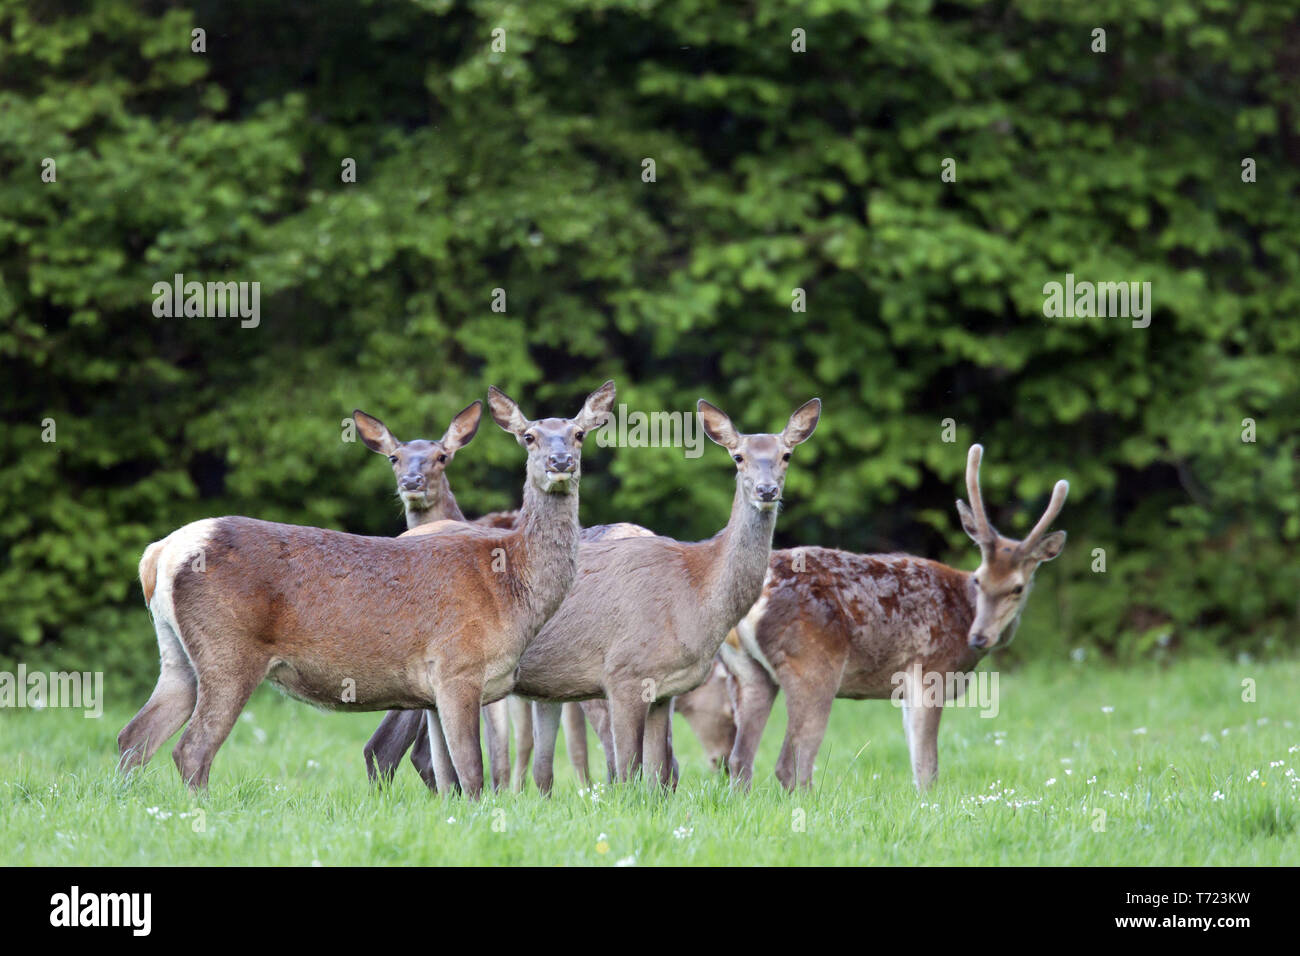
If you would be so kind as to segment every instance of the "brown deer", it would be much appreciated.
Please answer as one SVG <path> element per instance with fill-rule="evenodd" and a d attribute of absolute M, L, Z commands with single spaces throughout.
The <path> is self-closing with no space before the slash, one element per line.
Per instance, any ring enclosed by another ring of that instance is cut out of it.
<path fill-rule="evenodd" d="M 729 756 L 733 747 L 737 730 L 729 685 L 733 682 L 724 665 L 716 657 L 704 684 L 674 700 L 674 710 L 683 716 L 700 742 L 712 771 L 729 772 Z"/>
<path fill-rule="evenodd" d="M 446 745 L 442 738 L 436 711 L 422 712 L 394 710 L 385 715 L 363 750 L 371 780 L 390 781 L 408 748 L 412 762 L 428 787 L 436 792 L 453 790 L 457 785 L 453 770 L 445 764 Z M 506 699 L 509 705 L 509 720 L 514 726 L 516 747 L 510 781 L 511 789 L 519 793 L 526 783 L 535 738 L 534 703 L 512 695 Z M 569 702 L 562 705 L 566 745 L 576 775 L 583 786 L 589 783 L 587 740 L 583 709 L 578 703 Z M 636 536 L 652 536 L 653 532 L 635 524 L 616 523 L 581 529 L 580 547 L 587 542 Z M 402 536 L 440 533 L 456 530 L 456 521 L 452 519 L 428 522 L 409 529 Z M 496 512 L 474 522 L 496 528 L 509 512 Z M 613 749 L 599 725 L 597 730 L 611 760 Z M 555 739 L 553 734 L 548 741 L 552 759 Z M 550 792 L 549 780 L 543 787 L 543 792 Z"/>
<path fill-rule="evenodd" d="M 775 773 L 786 789 L 808 785 L 834 699 L 901 698 L 903 721 L 916 787 L 924 790 L 937 777 L 937 735 L 943 705 L 922 693 L 919 675 L 966 676 L 993 647 L 1011 642 L 1040 564 L 1056 557 L 1065 545 L 1065 531 L 1044 534 L 1061 509 L 1068 493 L 1068 481 L 1057 482 L 1045 513 L 1022 542 L 997 534 L 987 518 L 978 480 L 982 446 L 970 447 L 966 474 L 970 505 L 956 502 L 963 528 L 981 549 L 981 563 L 973 573 L 928 560 L 900 554 L 862 555 L 824 548 L 803 548 L 774 552 L 761 597 L 737 628 L 738 639 L 724 645 L 721 657 L 735 679 L 737 735 L 729 762 L 733 783 L 747 788 L 752 778 L 754 755 L 778 689 L 786 693 L 789 722 Z M 944 681 L 945 690 L 964 681 Z"/>
<path fill-rule="evenodd" d="M 352 414 L 358 432 L 367 448 L 386 457 L 392 466 L 408 529 L 440 521 L 467 522 L 452 492 L 444 471 L 458 449 L 473 439 L 481 417 L 482 403 L 478 400 L 455 416 L 442 440 L 399 441 L 381 420 L 358 409 Z M 458 789 L 458 784 L 436 711 L 391 710 L 380 724 L 385 732 L 375 734 L 362 751 L 371 783 L 389 783 L 406 748 L 391 751 L 401 740 L 411 739 L 410 760 L 426 784 L 435 791 Z M 505 699 L 482 706 L 482 716 L 487 729 L 488 751 L 494 790 L 499 790 L 512 783 L 508 736 L 510 717 L 515 714 L 517 745 L 516 777 L 520 762 L 525 769 L 532 744 L 531 720 L 522 729 L 512 700 Z M 472 522 L 478 526 L 513 529 L 517 521 L 518 511 L 488 513 Z M 586 770 L 585 729 L 582 725 L 581 749 L 571 741 L 569 751 L 576 769 Z M 431 726 L 436 730 L 431 737 L 427 728 Z M 519 746 L 526 739 L 527 749 Z"/>
<path fill-rule="evenodd" d="M 484 783 L 479 730 L 479 707 L 510 692 L 521 653 L 565 597 L 577 569 L 578 491 L 583 436 L 607 421 L 616 393 L 611 381 L 589 395 L 576 418 L 527 420 L 513 401 L 493 386 L 487 400 L 495 421 L 528 452 L 523 502 L 517 530 L 473 529 L 427 536 L 378 538 L 229 516 L 190 523 L 145 550 L 140 574 L 160 645 L 161 675 L 152 697 L 118 737 L 123 772 L 143 763 L 189 718 L 173 755 L 182 777 L 192 788 L 206 787 L 211 762 L 255 688 L 267 678 L 291 696 L 330 710 L 437 709 L 463 793 L 477 799 Z"/>
<path fill-rule="evenodd" d="M 589 543 L 580 548 L 578 573 L 569 596 L 521 656 L 514 693 L 538 700 L 560 701 L 608 697 L 617 779 L 626 781 L 644 765 L 662 785 L 671 781 L 671 759 L 668 743 L 672 698 L 698 687 L 709 675 L 720 643 L 759 596 L 767 566 L 778 507 L 792 450 L 812 435 L 820 415 L 820 400 L 813 399 L 796 410 L 782 433 L 742 435 L 723 412 L 702 399 L 697 406 L 706 435 L 729 451 L 737 466 L 736 490 L 727 527 L 709 540 L 686 543 L 658 536 Z"/>
<path fill-rule="evenodd" d="M 532 712 L 518 716 L 516 705 L 530 706 L 527 700 L 514 695 L 508 698 L 511 708 L 510 720 L 516 726 L 515 774 L 526 774 L 528 757 L 533 754 L 533 773 L 540 792 L 550 794 L 554 780 L 554 751 L 559 725 L 564 727 L 567 746 L 580 786 L 588 786 L 585 714 L 605 750 L 609 780 L 617 779 L 607 701 L 599 699 L 563 703 L 546 701 L 532 701 Z M 736 729 L 727 683 L 730 675 L 718 660 L 701 686 L 673 700 L 699 739 L 713 770 L 724 769 L 735 738 Z M 408 746 L 411 750 L 411 759 L 430 789 L 438 791 L 437 776 L 422 769 L 429 761 L 429 740 L 433 740 L 433 762 L 438 764 L 437 732 L 430 737 L 417 711 L 392 711 L 385 717 L 366 746 L 367 765 L 373 779 L 390 779 Z M 582 529 L 580 550 L 592 541 L 654 535 L 650 530 L 627 522 Z M 525 727 L 535 736 L 527 749 L 519 746 L 518 728 Z M 445 527 L 422 526 L 416 533 L 436 533 Z M 678 777 L 678 767 L 673 759 L 671 779 L 674 788 Z M 436 729 L 436 713 L 430 712 L 429 724 Z M 512 775 L 512 789 L 519 791 L 521 786 Z M 671 756 L 671 732 L 666 745 Z M 575 740 L 581 748 L 575 756 Z"/>

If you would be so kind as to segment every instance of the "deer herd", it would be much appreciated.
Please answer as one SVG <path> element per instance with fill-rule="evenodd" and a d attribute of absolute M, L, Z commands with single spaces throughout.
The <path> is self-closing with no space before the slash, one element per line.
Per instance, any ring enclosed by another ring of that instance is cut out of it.
<path fill-rule="evenodd" d="M 381 421 L 359 410 L 352 416 L 362 443 L 391 462 L 408 529 L 391 539 L 235 517 L 196 520 L 147 547 L 139 574 L 159 645 L 161 672 L 150 699 L 117 737 L 123 772 L 142 765 L 188 721 L 172 755 L 190 787 L 206 787 L 212 761 L 254 690 L 266 679 L 297 699 L 331 710 L 387 711 L 363 752 L 368 773 L 377 785 L 390 781 L 406 754 L 430 789 L 478 797 L 485 783 L 480 718 L 486 731 L 491 787 L 522 790 L 531 772 L 542 794 L 552 790 L 554 749 L 561 725 L 578 781 L 589 784 L 587 722 L 600 739 L 611 782 L 643 778 L 674 788 L 680 773 L 672 749 L 672 714 L 682 712 L 712 764 L 742 790 L 752 782 L 756 750 L 778 691 L 785 691 L 788 723 L 775 774 L 787 789 L 809 785 L 834 700 L 899 697 L 915 785 L 924 790 L 937 775 L 937 732 L 944 705 L 921 694 L 917 675 L 971 673 L 988 650 L 1011 641 L 1040 564 L 1061 553 L 1065 532 L 1046 533 L 1067 498 L 1068 482 L 1058 481 L 1046 510 L 1023 541 L 1000 536 L 989 521 L 980 489 L 981 445 L 971 446 L 965 475 L 969 502 L 956 502 L 962 526 L 981 550 L 973 573 L 907 554 L 862 555 L 821 547 L 771 550 L 786 474 L 796 448 L 814 434 L 822 408 L 816 397 L 797 408 L 781 433 L 741 433 L 723 411 L 701 399 L 697 411 L 705 433 L 736 463 L 736 487 L 730 513 L 719 533 L 704 541 L 682 542 L 631 523 L 580 527 L 579 501 L 584 438 L 607 423 L 615 404 L 613 381 L 591 392 L 575 417 L 528 419 L 503 391 L 489 388 L 487 410 L 527 455 L 521 508 L 468 520 L 461 511 L 447 479 L 446 467 L 478 431 L 483 405 L 477 400 L 453 417 L 441 439 L 400 442 Z"/>

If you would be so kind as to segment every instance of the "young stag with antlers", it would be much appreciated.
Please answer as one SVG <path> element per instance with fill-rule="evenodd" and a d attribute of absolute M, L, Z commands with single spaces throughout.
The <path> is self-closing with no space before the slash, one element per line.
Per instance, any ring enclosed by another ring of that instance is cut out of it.
<path fill-rule="evenodd" d="M 706 435 L 729 451 L 736 464 L 736 490 L 727 527 L 711 539 L 687 543 L 660 536 L 632 538 L 584 545 L 579 554 L 579 570 L 571 593 L 521 657 L 515 694 L 541 700 L 578 700 L 608 697 L 617 777 L 626 781 L 643 763 L 662 784 L 670 782 L 671 758 L 667 745 L 672 698 L 702 684 L 709 675 L 720 643 L 758 597 L 768 562 L 779 503 L 792 450 L 812 435 L 820 414 L 820 401 L 814 398 L 793 413 L 783 433 L 742 435 L 723 412 L 702 399 L 697 406 Z"/>
<path fill-rule="evenodd" d="M 489 406 L 496 421 L 528 451 L 523 506 L 516 531 L 467 529 L 430 536 L 378 538 L 236 517 L 208 519 L 187 525 L 145 550 L 140 575 L 160 643 L 161 675 L 152 697 L 118 736 L 123 771 L 143 763 L 189 718 L 173 756 L 182 777 L 192 788 L 206 787 L 211 762 L 254 689 L 267 678 L 291 696 L 330 710 L 437 709 L 463 792 L 477 798 L 484 784 L 478 708 L 510 691 L 520 655 L 566 595 L 576 570 L 578 542 L 578 487 L 583 436 L 606 422 L 616 394 L 612 381 L 590 394 L 576 418 L 526 420 L 515 403 L 495 387 L 489 390 Z"/>
<path fill-rule="evenodd" d="M 972 573 L 909 555 L 861 555 L 814 547 L 775 552 L 760 600 L 736 629 L 740 640 L 723 646 L 722 658 L 735 679 L 737 735 L 729 762 L 734 783 L 747 787 L 752 777 L 754 754 L 778 689 L 787 693 L 788 727 L 775 773 L 787 789 L 809 784 L 834 698 L 889 698 L 902 687 L 903 720 L 916 786 L 924 790 L 937 776 L 937 737 L 942 708 L 922 693 L 919 674 L 966 675 L 991 648 L 1011 641 L 1040 563 L 1056 558 L 1066 541 L 1065 531 L 1045 533 L 1067 499 L 1068 482 L 1058 481 L 1045 513 L 1022 542 L 996 533 L 987 517 L 978 482 L 982 449 L 977 443 L 969 451 L 966 477 L 971 504 L 956 502 L 964 530 L 980 546 L 981 565 Z"/>

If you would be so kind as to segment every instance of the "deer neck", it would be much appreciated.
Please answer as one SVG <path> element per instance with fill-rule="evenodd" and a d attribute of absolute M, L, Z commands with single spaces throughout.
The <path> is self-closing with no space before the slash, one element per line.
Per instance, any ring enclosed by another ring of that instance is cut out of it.
<path fill-rule="evenodd" d="M 711 631 L 720 629 L 722 635 L 737 623 L 759 598 L 768 566 L 777 513 L 776 509 L 764 511 L 756 508 L 745 494 L 739 479 L 728 524 L 715 539 L 717 567 L 709 581 L 701 605 Z"/>
<path fill-rule="evenodd" d="M 567 494 L 542 493 L 530 480 L 525 486 L 522 505 L 516 524 L 520 544 L 519 555 L 506 558 L 515 561 L 514 574 L 521 586 L 520 594 L 535 619 L 536 629 L 540 627 L 558 608 L 571 586 L 576 573 L 579 538 L 579 496 L 577 487 Z"/>
<path fill-rule="evenodd" d="M 457 501 L 452 493 L 445 475 L 439 475 L 439 485 L 437 489 L 436 504 L 426 509 L 414 509 L 408 502 L 405 513 L 408 530 L 439 520 L 447 520 L 466 521 L 465 517 L 459 508 Z"/>

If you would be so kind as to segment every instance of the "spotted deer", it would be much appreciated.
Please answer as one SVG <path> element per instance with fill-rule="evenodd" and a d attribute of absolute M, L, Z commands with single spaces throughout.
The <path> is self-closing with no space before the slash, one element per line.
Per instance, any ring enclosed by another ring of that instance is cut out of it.
<path fill-rule="evenodd" d="M 476 401 L 455 416 L 441 440 L 399 441 L 381 420 L 358 409 L 352 414 L 358 434 L 368 449 L 386 457 L 392 467 L 408 530 L 441 521 L 467 522 L 450 488 L 445 469 L 457 451 L 474 437 L 481 417 L 482 401 Z M 411 763 L 431 790 L 453 790 L 459 787 L 436 710 L 427 711 L 391 710 L 362 751 L 371 783 L 389 783 L 406 749 L 402 742 L 409 741 Z M 527 703 L 508 698 L 482 706 L 482 714 L 487 736 L 493 789 L 499 790 L 509 785 L 520 790 L 532 747 L 532 726 Z M 566 723 L 566 744 L 576 772 L 585 780 L 587 761 L 585 724 L 575 703 L 580 736 Z M 513 529 L 518 519 L 517 510 L 486 514 L 471 523 L 488 527 Z M 516 729 L 516 759 L 512 773 L 508 734 L 512 718 Z"/>
<path fill-rule="evenodd" d="M 617 779 L 626 781 L 645 766 L 647 775 L 666 785 L 671 779 L 671 755 L 668 748 L 672 698 L 698 687 L 709 676 L 719 645 L 760 594 L 786 474 L 793 449 L 811 436 L 820 416 L 821 402 L 814 398 L 795 411 L 781 434 L 740 434 L 723 412 L 702 399 L 697 406 L 706 435 L 729 452 L 736 465 L 736 489 L 728 523 L 721 532 L 706 541 L 684 542 L 661 536 L 628 538 L 587 544 L 581 548 L 573 590 L 520 658 L 515 694 L 539 700 L 559 701 L 607 698 Z"/>
<path fill-rule="evenodd" d="M 528 454 L 522 508 L 516 530 L 473 528 L 436 535 L 380 538 L 236 517 L 206 519 L 185 526 L 145 550 L 139 571 L 160 647 L 161 673 L 152 697 L 117 737 L 124 773 L 143 763 L 188 719 L 173 755 L 182 778 L 194 789 L 206 787 L 212 761 L 254 689 L 267 679 L 291 696 L 329 710 L 437 709 L 463 793 L 477 799 L 484 785 L 478 709 L 511 691 L 520 655 L 564 598 L 577 572 L 578 500 L 583 436 L 607 421 L 616 395 L 613 382 L 592 392 L 575 418 L 526 419 L 515 402 L 493 386 L 487 400 L 496 424 L 512 434 Z"/>
<path fill-rule="evenodd" d="M 969 449 L 966 477 L 970 506 L 959 500 L 956 505 L 964 530 L 980 548 L 981 563 L 973 573 L 907 554 L 864 555 L 813 547 L 774 552 L 760 599 L 736 628 L 736 638 L 723 645 L 722 659 L 735 679 L 737 737 L 728 762 L 735 786 L 750 786 L 755 752 L 778 690 L 785 691 L 789 718 L 775 773 L 787 789 L 809 784 L 834 698 L 899 698 L 915 784 L 922 791 L 937 777 L 937 737 L 943 703 L 922 692 L 919 675 L 967 675 L 992 648 L 1011 642 L 1040 564 L 1056 557 L 1065 545 L 1065 531 L 1044 534 L 1063 507 L 1069 482 L 1058 480 L 1046 510 L 1023 541 L 1000 536 L 987 519 L 979 482 L 982 446 Z M 960 683 L 944 681 L 945 690 Z"/>

